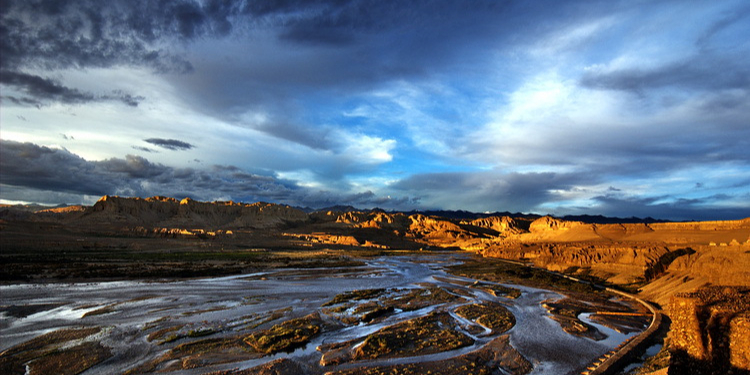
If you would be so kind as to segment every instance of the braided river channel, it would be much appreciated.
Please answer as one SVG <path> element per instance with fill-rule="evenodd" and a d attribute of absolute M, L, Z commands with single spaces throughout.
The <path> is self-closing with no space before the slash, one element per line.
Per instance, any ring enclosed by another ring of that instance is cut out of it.
<path fill-rule="evenodd" d="M 8 373 L 41 373 L 57 368 L 80 369 L 83 374 L 151 373 L 190 374 L 251 374 L 255 373 L 352 374 L 444 373 L 487 374 L 578 374 L 601 355 L 608 353 L 644 327 L 618 331 L 583 314 L 578 318 L 599 333 L 594 338 L 568 333 L 553 317 L 545 304 L 563 299 L 561 292 L 471 279 L 450 274 L 446 267 L 463 262 L 469 255 L 458 253 L 388 256 L 363 260 L 363 266 L 334 268 L 280 269 L 251 274 L 199 279 L 151 281 L 119 281 L 80 283 L 18 284 L 0 286 L 1 303 L 0 338 L 0 368 Z M 491 318 L 478 316 L 493 308 L 510 312 L 515 323 L 508 329 L 486 323 Z M 484 308 L 477 314 L 461 312 L 469 305 Z M 498 289 L 516 290 L 514 295 L 492 292 Z"/>

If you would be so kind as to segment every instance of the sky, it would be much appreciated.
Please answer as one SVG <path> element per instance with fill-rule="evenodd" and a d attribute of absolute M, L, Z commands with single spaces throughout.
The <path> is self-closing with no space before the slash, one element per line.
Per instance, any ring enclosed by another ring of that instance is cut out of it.
<path fill-rule="evenodd" d="M 684 220 L 741 219 L 750 215 L 750 3 L 745 0 L 667 1 L 312 0 L 238 1 L 210 0 L 5 0 L 0 5 L 0 199 L 4 203 L 91 204 L 103 195 L 188 197 L 204 201 L 268 202 L 315 208 L 340 205 L 391 210 L 435 209 L 570 215 L 582 214 Z"/>

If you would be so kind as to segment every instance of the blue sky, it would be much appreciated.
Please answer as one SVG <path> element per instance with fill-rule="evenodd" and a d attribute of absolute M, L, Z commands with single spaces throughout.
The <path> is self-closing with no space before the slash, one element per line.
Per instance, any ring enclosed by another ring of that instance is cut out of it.
<path fill-rule="evenodd" d="M 670 219 L 736 219 L 750 216 L 750 63 L 750 5 L 745 1 L 273 1 L 83 1 L 27 0 L 3 2 L 0 34 L 0 124 L 0 198 L 5 202 L 90 204 L 102 195 L 190 197 L 201 200 L 264 201 L 317 208 L 338 204 L 391 209 L 445 209 L 650 217 Z"/>

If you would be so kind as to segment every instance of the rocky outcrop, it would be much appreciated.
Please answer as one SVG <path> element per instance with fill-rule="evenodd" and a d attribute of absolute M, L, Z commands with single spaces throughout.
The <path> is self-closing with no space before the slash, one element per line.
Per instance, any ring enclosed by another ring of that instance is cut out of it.
<path fill-rule="evenodd" d="M 228 202 L 199 202 L 188 198 L 178 201 L 174 198 L 156 197 L 143 199 L 139 198 L 128 198 L 105 196 L 83 214 L 79 223 L 109 225 L 175 228 L 201 228 L 205 230 L 251 228 L 270 228 L 308 221 L 308 217 L 306 213 L 288 206 L 258 202 L 251 204 Z"/>
<path fill-rule="evenodd" d="M 532 222 L 529 228 L 529 232 L 534 233 L 554 231 L 566 230 L 584 225 L 584 223 L 575 221 L 566 221 L 558 219 L 548 216 L 544 216 Z"/>
<path fill-rule="evenodd" d="M 616 240 L 620 240 L 628 237 L 632 237 L 641 235 L 645 235 L 654 231 L 648 224 L 642 223 L 635 224 L 627 223 L 622 224 L 598 224 L 594 225 L 595 230 L 598 235 L 605 239 Z"/>
<path fill-rule="evenodd" d="M 389 214 L 378 212 L 371 215 L 368 220 L 358 225 L 359 228 L 396 229 L 403 229 L 408 225 L 409 219 L 406 215 L 399 213 Z"/>
<path fill-rule="evenodd" d="M 87 207 L 79 205 L 49 208 L 37 205 L 0 205 L 0 220 L 24 221 L 45 222 L 52 222 L 69 220 L 81 216 Z"/>
<path fill-rule="evenodd" d="M 732 287 L 717 286 L 703 288 L 694 292 L 675 295 L 667 308 L 672 321 L 668 336 L 671 359 L 669 374 L 685 373 L 698 374 L 720 374 L 737 373 L 737 371 L 750 371 L 750 342 L 747 338 L 748 334 L 748 319 L 750 315 L 750 287 Z"/>
<path fill-rule="evenodd" d="M 86 210 L 80 221 L 86 224 L 136 224 L 152 226 L 159 222 L 176 215 L 178 207 L 178 202 L 175 198 L 155 197 L 143 199 L 141 198 L 127 198 L 115 196 L 102 196 L 93 206 Z"/>
<path fill-rule="evenodd" d="M 696 246 L 694 252 L 678 258 L 669 266 L 668 271 L 674 274 L 689 276 L 695 278 L 703 278 L 709 283 L 716 285 L 741 286 L 750 284 L 750 245 L 744 244 L 739 244 L 732 246 L 719 247 L 705 246 Z"/>
<path fill-rule="evenodd" d="M 532 261 L 536 265 L 555 271 L 562 271 L 573 268 L 587 269 L 590 274 L 614 283 L 627 284 L 648 279 L 662 270 L 669 261 L 678 254 L 682 254 L 682 250 L 674 250 L 662 245 L 637 244 L 601 242 L 566 242 L 556 243 L 544 242 L 532 244 L 506 241 L 494 244 L 479 252 L 486 256 Z"/>
<path fill-rule="evenodd" d="M 730 365 L 736 368 L 746 370 L 750 370 L 750 312 L 746 311 L 745 312 L 737 315 L 730 321 L 729 328 L 729 359 Z"/>
<path fill-rule="evenodd" d="M 342 223 L 349 224 L 354 228 L 397 229 L 402 229 L 406 228 L 409 222 L 408 217 L 401 213 L 370 212 L 347 212 L 338 216 L 336 220 L 337 223 Z"/>
<path fill-rule="evenodd" d="M 710 221 L 690 222 L 676 222 L 658 223 L 648 224 L 654 231 L 673 231 L 678 230 L 683 231 L 708 231 L 723 230 L 744 229 L 750 227 L 750 218 L 746 218 L 741 220 Z"/>
<path fill-rule="evenodd" d="M 440 247 L 455 247 L 464 248 L 478 241 L 478 234 L 469 231 L 450 221 L 418 214 L 409 216 L 410 224 L 408 228 L 407 236 L 427 244 Z"/>
<path fill-rule="evenodd" d="M 231 237 L 234 233 L 230 230 L 221 230 L 209 231 L 201 229 L 162 228 L 151 228 L 137 227 L 131 229 L 130 232 L 136 236 L 141 237 L 166 238 L 197 238 L 204 239 L 226 237 Z"/>
<path fill-rule="evenodd" d="M 720 285 L 747 285 L 750 278 L 750 244 L 747 239 L 750 234 L 750 220 L 678 223 L 660 223 L 592 224 L 574 221 L 566 221 L 546 216 L 530 222 L 528 231 L 521 231 L 488 241 L 476 242 L 474 250 L 486 256 L 532 261 L 535 265 L 558 271 L 573 268 L 585 269 L 588 273 L 617 284 L 627 284 L 654 280 L 664 276 L 672 278 L 671 287 L 678 287 L 675 277 L 679 274 L 683 283 L 698 279 L 700 283 L 691 283 L 698 286 L 708 283 Z M 664 298 L 653 294 L 658 300 Z M 657 280 L 659 284 L 668 285 Z M 664 292 L 653 290 L 659 294 Z"/>
<path fill-rule="evenodd" d="M 518 221 L 508 216 L 491 216 L 493 217 L 480 218 L 469 221 L 462 221 L 461 224 L 465 225 L 469 225 L 481 228 L 489 229 L 495 231 L 501 235 L 518 234 L 523 231 Z"/>

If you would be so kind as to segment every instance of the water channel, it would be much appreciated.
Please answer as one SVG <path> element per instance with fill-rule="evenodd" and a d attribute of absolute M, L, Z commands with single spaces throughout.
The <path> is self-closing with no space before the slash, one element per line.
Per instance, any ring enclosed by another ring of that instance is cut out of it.
<path fill-rule="evenodd" d="M 87 370 L 85 374 L 119 373 L 160 357 L 177 345 L 193 339 L 189 337 L 160 345 L 147 339 L 148 334 L 165 324 L 180 325 L 182 331 L 212 332 L 211 338 L 248 333 L 284 320 L 319 312 L 324 316 L 322 305 L 341 292 L 367 289 L 406 290 L 418 288 L 440 287 L 461 295 L 463 304 L 490 301 L 505 304 L 515 317 L 516 324 L 509 332 L 510 344 L 533 365 L 532 375 L 573 374 L 636 333 L 622 334 L 589 320 L 585 320 L 609 337 L 598 341 L 565 333 L 541 305 L 541 301 L 564 297 L 556 292 L 521 286 L 507 285 L 522 290 L 521 296 L 514 299 L 496 296 L 470 286 L 475 280 L 447 274 L 444 267 L 461 261 L 464 254 L 447 253 L 439 255 L 384 257 L 366 260 L 366 266 L 331 269 L 284 269 L 247 275 L 159 282 L 127 281 L 63 284 L 20 284 L 0 286 L 3 310 L 0 322 L 0 352 L 41 335 L 62 328 L 103 327 L 102 331 L 89 340 L 97 340 L 111 351 L 112 357 Z M 176 374 L 200 374 L 212 371 L 251 368 L 278 358 L 290 358 L 309 365 L 318 373 L 349 368 L 441 360 L 464 354 L 480 348 L 492 339 L 486 335 L 466 332 L 474 341 L 473 345 L 446 352 L 417 356 L 345 363 L 332 368 L 319 366 L 321 355 L 316 346 L 360 339 L 384 327 L 435 311 L 446 311 L 463 326 L 472 323 L 464 321 L 454 313 L 456 303 L 432 305 L 412 311 L 395 311 L 383 319 L 325 330 L 308 344 L 290 353 L 281 353 L 235 362 L 169 372 Z M 277 320 L 263 321 L 275 313 L 279 316 Z M 263 323 L 259 328 L 250 328 L 254 322 Z"/>

